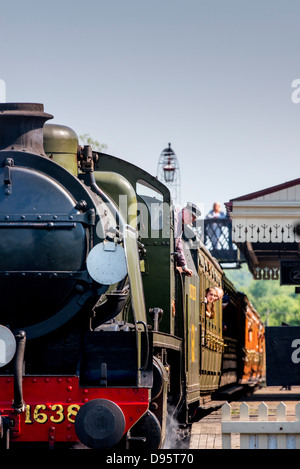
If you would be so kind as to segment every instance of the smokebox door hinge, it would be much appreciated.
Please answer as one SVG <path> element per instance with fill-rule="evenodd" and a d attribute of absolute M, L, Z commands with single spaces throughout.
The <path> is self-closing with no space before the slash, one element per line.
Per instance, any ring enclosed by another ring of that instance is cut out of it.
<path fill-rule="evenodd" d="M 13 165 L 14 167 L 14 160 L 11 158 L 6 158 L 5 162 L 4 171 L 4 191 L 5 195 L 10 195 L 12 191 L 12 174 L 11 169 Z"/>

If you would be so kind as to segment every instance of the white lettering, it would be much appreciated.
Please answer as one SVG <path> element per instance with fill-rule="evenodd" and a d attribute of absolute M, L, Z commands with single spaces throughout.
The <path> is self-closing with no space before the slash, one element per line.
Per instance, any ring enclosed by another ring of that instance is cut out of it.
<path fill-rule="evenodd" d="M 108 464 L 121 464 L 125 463 L 132 464 L 135 468 L 139 463 L 139 461 L 141 456 L 124 456 L 118 455 L 115 453 L 113 453 L 113 455 L 107 457 L 106 462 Z"/>
<path fill-rule="evenodd" d="M 5 103 L 6 101 L 6 85 L 4 80 L 0 79 L 0 102 L 1 102 Z"/>
<path fill-rule="evenodd" d="M 294 79 L 292 83 L 292 88 L 297 88 L 292 92 L 291 99 L 293 103 L 298 104 L 300 101 L 300 79 Z"/>
<path fill-rule="evenodd" d="M 300 363 L 300 339 L 294 339 L 291 345 L 292 348 L 296 348 L 296 350 L 294 350 L 291 356 L 292 362 L 296 364 Z"/>

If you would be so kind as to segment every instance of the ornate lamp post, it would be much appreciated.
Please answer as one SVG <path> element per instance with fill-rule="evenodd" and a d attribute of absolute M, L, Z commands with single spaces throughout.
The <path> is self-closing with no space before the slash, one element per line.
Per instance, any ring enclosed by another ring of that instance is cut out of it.
<path fill-rule="evenodd" d="M 163 167 L 164 177 L 166 183 L 171 183 L 174 181 L 175 171 L 175 167 L 172 161 L 170 156 L 169 159 L 168 164 Z"/>
<path fill-rule="evenodd" d="M 161 154 L 159 159 L 157 173 L 157 178 L 166 185 L 169 189 L 171 193 L 172 200 L 174 204 L 180 204 L 180 174 L 178 162 L 177 158 L 174 152 L 171 147 L 171 143 L 169 143 L 167 148 L 164 149 Z"/>

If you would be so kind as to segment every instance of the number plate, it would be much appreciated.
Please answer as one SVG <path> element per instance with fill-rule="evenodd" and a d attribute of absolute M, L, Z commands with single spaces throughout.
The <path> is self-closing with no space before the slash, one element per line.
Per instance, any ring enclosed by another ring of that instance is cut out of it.
<path fill-rule="evenodd" d="M 67 406 L 57 403 L 55 404 L 38 404 L 33 406 L 29 405 L 26 405 L 25 412 L 25 424 L 32 424 L 35 422 L 40 424 L 44 424 L 48 422 L 55 424 L 60 424 L 67 421 L 74 424 L 76 415 L 80 408 L 80 404 L 71 404 Z"/>

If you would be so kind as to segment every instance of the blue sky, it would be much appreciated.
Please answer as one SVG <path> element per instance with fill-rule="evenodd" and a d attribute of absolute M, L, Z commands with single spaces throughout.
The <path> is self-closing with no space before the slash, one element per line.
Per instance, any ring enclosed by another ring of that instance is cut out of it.
<path fill-rule="evenodd" d="M 179 161 L 181 181 L 181 202 L 192 201 L 203 206 L 205 214 L 216 199 L 223 203 L 242 195 L 300 177 L 299 166 L 300 142 L 300 104 L 292 101 L 293 81 L 300 78 L 300 2 L 295 0 L 121 0 L 50 1 L 33 0 L 21 1 L 11 0 L 0 7 L 0 78 L 6 82 L 6 101 L 42 102 L 46 112 L 54 115 L 54 122 L 70 126 L 80 135 L 88 132 L 92 138 L 107 144 L 109 153 L 129 161 L 156 175 L 160 153 L 170 141 Z"/>

